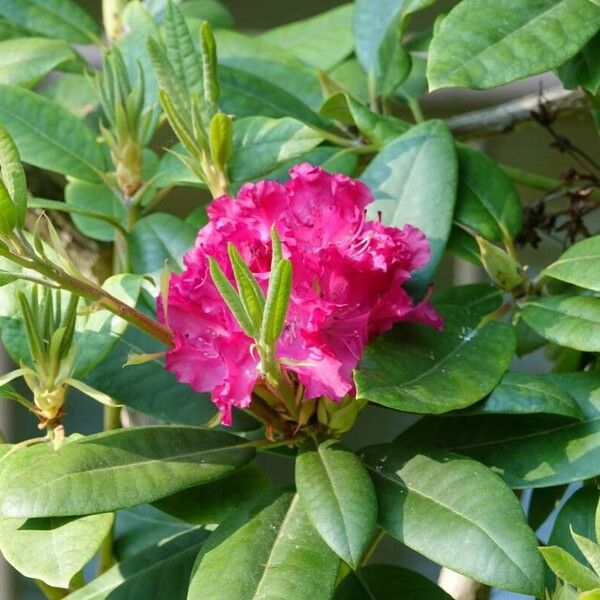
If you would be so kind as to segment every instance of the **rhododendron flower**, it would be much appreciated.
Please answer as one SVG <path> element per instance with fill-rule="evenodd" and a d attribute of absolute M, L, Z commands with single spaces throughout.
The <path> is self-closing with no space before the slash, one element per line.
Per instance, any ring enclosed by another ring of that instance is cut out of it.
<path fill-rule="evenodd" d="M 307 163 L 291 169 L 291 178 L 285 185 L 270 180 L 245 185 L 235 199 L 226 196 L 215 199 L 208 209 L 209 223 L 199 231 L 195 246 L 184 256 L 185 271 L 171 276 L 166 313 L 159 305 L 159 313 L 173 331 L 174 346 L 167 354 L 166 366 L 179 379 L 200 392 L 211 392 L 213 401 L 221 411 L 223 423 L 230 424 L 232 407 L 249 407 L 253 389 L 261 377 L 259 356 L 254 346 L 255 341 L 243 331 L 214 284 L 209 271 L 209 257 L 213 257 L 230 280 L 234 280 L 227 249 L 227 242 L 233 243 L 265 293 L 269 282 L 271 263 L 271 227 L 275 229 L 282 243 L 283 256 L 292 263 L 292 291 L 284 328 L 275 348 L 275 358 L 303 388 L 303 398 L 307 400 L 323 397 L 338 401 L 354 391 L 352 375 L 369 340 L 400 321 L 417 321 L 440 328 L 441 319 L 426 300 L 416 305 L 402 286 L 411 276 L 411 272 L 425 265 L 429 258 L 429 244 L 421 230 L 409 225 L 399 228 L 385 226 L 378 221 L 367 220 L 365 210 L 373 198 L 365 184 L 343 175 L 333 175 Z"/>

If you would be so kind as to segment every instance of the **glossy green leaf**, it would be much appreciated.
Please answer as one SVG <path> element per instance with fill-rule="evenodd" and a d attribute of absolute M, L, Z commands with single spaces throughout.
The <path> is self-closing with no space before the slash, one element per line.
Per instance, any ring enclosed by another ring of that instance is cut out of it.
<path fill-rule="evenodd" d="M 96 22 L 73 0 L 15 0 L 0 3 L 0 15 L 28 30 L 53 38 L 63 39 L 70 43 L 88 44 L 92 42 L 97 42 L 99 37 L 99 28 Z"/>
<path fill-rule="evenodd" d="M 393 536 L 433 561 L 483 583 L 508 590 L 537 596 L 543 587 L 543 571 L 541 558 L 537 550 L 537 539 L 526 523 L 522 509 L 517 498 L 496 475 L 479 463 L 463 456 L 437 450 L 427 450 L 417 452 L 401 443 L 368 447 L 362 456 L 374 479 L 379 501 L 379 525 Z"/>
<path fill-rule="evenodd" d="M 61 40 L 54 40 L 42 38 L 20 38 L 0 42 L 0 84 L 20 85 L 26 87 L 31 87 L 41 79 L 49 72 L 65 61 L 75 59 L 75 55 L 67 43 Z"/>
<path fill-rule="evenodd" d="M 564 86 L 569 89 L 573 89 L 580 86 L 594 95 L 600 88 L 600 65 L 597 58 L 600 53 L 600 31 L 583 47 L 581 51 L 563 65 L 559 67 L 558 74 Z"/>
<path fill-rule="evenodd" d="M 523 305 L 521 316 L 530 328 L 546 339 L 559 345 L 582 351 L 600 352 L 600 298 L 584 296 L 548 296 L 530 300 Z"/>
<path fill-rule="evenodd" d="M 348 93 L 361 102 L 366 104 L 369 99 L 368 79 L 366 73 L 356 58 L 349 58 L 344 61 L 329 71 L 328 76 L 336 82 L 340 86 L 343 91 Z"/>
<path fill-rule="evenodd" d="M 234 122 L 233 154 L 228 170 L 231 181 L 241 182 L 253 179 L 271 171 L 284 162 L 298 157 L 314 148 L 323 141 L 322 135 L 313 129 L 294 119 L 287 117 L 279 119 L 275 119 L 264 117 L 247 117 Z"/>
<path fill-rule="evenodd" d="M 164 213 L 155 213 L 141 219 L 132 228 L 129 235 L 129 243 L 130 259 L 133 271 L 139 273 L 154 273 L 163 269 L 166 261 L 171 270 L 177 271 L 181 268 L 183 254 L 193 245 L 197 232 L 196 228 L 175 216 Z"/>
<path fill-rule="evenodd" d="M 549 545 L 559 546 L 568 552 L 583 564 L 588 564 L 584 556 L 573 538 L 573 532 L 591 539 L 596 539 L 595 530 L 595 517 L 600 497 L 598 490 L 591 486 L 586 486 L 575 491 L 562 506 L 557 515 L 548 541 Z"/>
<path fill-rule="evenodd" d="M 124 226 L 127 221 L 127 211 L 124 204 L 117 196 L 115 192 L 102 184 L 98 184 L 72 179 L 65 188 L 65 200 L 68 205 L 83 211 L 89 210 L 106 216 L 117 221 Z M 81 214 L 73 214 L 72 219 L 76 226 L 85 236 L 101 241 L 114 241 L 117 229 L 110 223 Z"/>
<path fill-rule="evenodd" d="M 284 493 L 274 499 L 273 495 L 253 504 L 241 507 L 221 524 L 203 545 L 192 573 L 187 600 L 257 600 L 262 597 L 283 598 L 287 600 L 330 600 L 334 589 L 340 561 L 306 520 L 298 496 L 291 493 Z"/>
<path fill-rule="evenodd" d="M 72 73 L 64 73 L 60 77 L 48 82 L 39 93 L 57 103 L 82 119 L 96 109 L 98 102 L 89 80 L 83 75 Z"/>
<path fill-rule="evenodd" d="M 151 426 L 96 434 L 71 443 L 38 460 L 31 460 L 28 448 L 14 453 L 0 463 L 0 510 L 4 516 L 21 517 L 66 516 L 110 511 L 156 500 L 186 488 L 223 477 L 251 460 L 255 451 L 249 448 L 235 448 L 241 439 L 230 434 L 190 427 L 168 426 Z"/>
<path fill-rule="evenodd" d="M 572 537 L 580 550 L 596 574 L 600 573 L 600 546 L 592 540 L 584 536 L 582 536 L 572 531 Z"/>
<path fill-rule="evenodd" d="M 453 8 L 442 21 L 431 43 L 429 56 L 428 75 L 430 90 L 455 86 L 481 89 L 494 87 L 555 68 L 577 53 L 600 28 L 600 10 L 588 0 L 465 0 Z"/>
<path fill-rule="evenodd" d="M 347 563 L 355 569 L 359 566 L 361 559 L 375 532 L 377 516 L 377 501 L 371 479 L 356 455 L 332 439 L 319 444 L 317 448 L 313 444 L 303 450 L 296 459 L 296 487 L 304 510 L 309 520 L 329 546 Z"/>
<path fill-rule="evenodd" d="M 310 107 L 316 110 L 324 98 L 315 69 L 308 67 L 292 54 L 255 36 L 245 35 L 237 31 L 217 30 L 215 34 L 217 43 L 219 64 L 231 67 L 259 77 L 281 88 L 300 100 Z"/>
<path fill-rule="evenodd" d="M 225 518 L 239 507 L 266 492 L 272 487 L 270 480 L 259 468 L 252 464 L 239 470 L 231 476 L 211 483 L 181 491 L 176 494 L 157 501 L 153 504 L 162 511 L 186 522 L 196 524 L 208 524 L 221 523 Z"/>
<path fill-rule="evenodd" d="M 386 98 L 390 97 L 394 92 L 407 77 L 411 69 L 411 55 L 401 44 L 401 32 L 396 23 L 392 23 L 391 27 L 384 39 L 378 54 L 379 72 L 379 76 L 377 80 L 377 88 L 380 94 Z"/>
<path fill-rule="evenodd" d="M 486 399 L 466 411 L 470 414 L 532 414 L 539 413 L 556 414 L 583 420 L 584 416 L 579 406 L 572 396 L 560 387 L 542 376 L 528 373 L 514 372 L 508 372 Z"/>
<path fill-rule="evenodd" d="M 369 207 L 369 216 L 375 220 L 380 212 L 384 224 L 399 227 L 407 223 L 420 228 L 427 236 L 431 249 L 431 258 L 428 264 L 412 276 L 418 285 L 426 285 L 433 275 L 441 259 L 450 231 L 455 202 L 458 168 L 452 137 L 443 122 L 432 120 L 412 128 L 377 155 L 364 172 L 362 178 L 373 192 L 375 200 Z"/>
<path fill-rule="evenodd" d="M 27 183 L 25 174 L 18 150 L 12 138 L 6 128 L 0 124 L 0 175 L 6 191 L 16 211 L 16 223 L 19 227 L 23 227 L 25 221 L 28 199 Z"/>
<path fill-rule="evenodd" d="M 573 245 L 556 261 L 544 269 L 543 274 L 550 277 L 584 288 L 600 292 L 600 275 L 598 267 L 598 261 L 600 261 L 600 236 L 595 236 L 583 240 Z"/>
<path fill-rule="evenodd" d="M 185 600 L 190 573 L 196 556 L 206 537 L 205 531 L 201 528 L 195 528 L 162 541 L 117 564 L 79 590 L 70 594 L 69 600 L 130 600 L 134 598 L 164 598 L 170 600 Z M 163 591 L 168 595 L 162 596 Z"/>
<path fill-rule="evenodd" d="M 326 126 L 326 122 L 303 102 L 281 87 L 257 76 L 233 67 L 223 65 L 219 66 L 219 78 L 221 89 L 220 107 L 224 112 L 235 115 L 237 118 L 261 116 L 276 118 L 291 117 L 311 125 L 322 128 Z"/>
<path fill-rule="evenodd" d="M 400 436 L 404 443 L 416 443 L 426 439 L 430 444 L 468 455 L 487 465 L 504 478 L 512 488 L 522 488 L 554 486 L 590 478 L 600 474 L 600 386 L 600 373 L 589 372 L 545 375 L 548 380 L 570 393 L 578 403 L 584 415 L 583 423 L 555 415 L 487 415 L 468 417 L 449 417 L 442 419 L 425 418 Z"/>
<path fill-rule="evenodd" d="M 290 261 L 286 259 L 281 259 L 277 265 L 270 279 L 264 311 L 264 314 L 260 330 L 260 337 L 262 341 L 270 345 L 275 343 L 279 338 L 283 329 L 291 297 L 292 279 L 292 265 Z"/>
<path fill-rule="evenodd" d="M 494 286 L 486 283 L 476 283 L 449 287 L 435 291 L 432 297 L 432 301 L 435 306 L 450 305 L 459 306 L 469 312 L 469 318 L 477 322 L 484 317 L 497 310 L 502 304 L 503 300 L 501 292 Z"/>
<path fill-rule="evenodd" d="M 73 576 L 79 571 L 92 559 L 101 543 L 108 534 L 112 526 L 114 518 L 112 512 L 75 518 L 71 517 L 25 518 L 0 518 L 0 551 L 5 559 L 22 574 L 29 578 L 38 579 L 53 587 L 67 588 Z"/>
<path fill-rule="evenodd" d="M 491 241 L 501 241 L 514 238 L 521 228 L 522 218 L 522 206 L 515 187 L 501 168 L 483 153 L 465 146 L 459 146 L 457 150 L 459 165 L 459 180 L 457 196 L 455 219 L 475 231 L 480 235 Z"/>
<path fill-rule="evenodd" d="M 583 593 L 579 595 L 578 600 L 600 600 L 600 588 L 596 588 L 596 589 L 584 592 Z"/>
<path fill-rule="evenodd" d="M 302 21 L 298 21 L 272 29 L 261 35 L 262 39 L 291 53 L 308 65 L 320 69 L 326 70 L 339 63 L 351 53 L 353 46 L 351 27 L 354 9 L 352 4 L 346 4 Z"/>
<path fill-rule="evenodd" d="M 129 509 L 119 511 L 116 515 L 114 537 L 114 552 L 116 560 L 121 562 L 142 552 L 149 547 L 191 530 L 193 526 L 169 515 L 147 504 L 143 504 Z"/>
<path fill-rule="evenodd" d="M 23 161 L 42 168 L 94 182 L 99 180 L 99 173 L 105 170 L 104 154 L 93 133 L 86 125 L 73 114 L 54 102 L 28 90 L 4 85 L 0 85 L 0 120 L 5 126 L 15 141 Z"/>
<path fill-rule="evenodd" d="M 223 28 L 232 27 L 234 23 L 234 18 L 231 12 L 227 6 L 218 0 L 189 0 L 182 4 L 181 9 L 186 19 L 191 20 L 194 26 L 196 21 L 206 21 L 214 28 Z"/>
<path fill-rule="evenodd" d="M 378 53 L 390 26 L 396 21 L 400 23 L 411 14 L 433 4 L 437 0 L 379 0 L 375 3 L 371 0 L 355 0 L 356 6 L 353 27 L 357 58 L 367 72 L 373 70 L 377 75 Z"/>
<path fill-rule="evenodd" d="M 355 374 L 357 396 L 398 410 L 420 413 L 441 413 L 469 406 L 487 395 L 500 381 L 513 357 L 515 345 L 514 333 L 510 325 L 497 321 L 489 321 L 481 326 L 464 308 L 450 305 L 438 307 L 444 319 L 444 328 L 441 332 L 427 326 L 414 324 L 400 324 L 391 331 L 376 338 L 367 348 Z"/>
<path fill-rule="evenodd" d="M 414 571 L 398 566 L 379 564 L 362 567 L 358 572 L 347 575 L 336 590 L 333 600 L 389 600 L 451 600 L 451 596 L 424 576 Z"/>
<path fill-rule="evenodd" d="M 540 552 L 551 569 L 559 578 L 569 583 L 582 590 L 588 590 L 596 588 L 600 586 L 600 578 L 593 573 L 590 569 L 581 564 L 567 552 L 558 546 L 548 546 L 540 548 Z"/>

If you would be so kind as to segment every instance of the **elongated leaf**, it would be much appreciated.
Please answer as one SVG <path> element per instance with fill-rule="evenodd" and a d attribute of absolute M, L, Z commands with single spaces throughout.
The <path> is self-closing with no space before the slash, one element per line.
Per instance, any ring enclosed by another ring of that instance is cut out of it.
<path fill-rule="evenodd" d="M 126 224 L 127 212 L 123 202 L 116 196 L 115 192 L 104 185 L 71 179 L 65 188 L 65 200 L 68 205 L 83 211 L 90 210 L 114 219 L 122 225 Z M 98 220 L 84 215 L 74 214 L 72 218 L 78 229 L 86 236 L 101 241 L 113 241 L 117 231 L 115 227 L 105 221 Z"/>
<path fill-rule="evenodd" d="M 110 511 L 152 501 L 189 487 L 221 478 L 252 459 L 254 452 L 249 448 L 235 449 L 241 439 L 229 434 L 189 427 L 167 426 L 148 427 L 100 433 L 66 445 L 44 458 L 32 462 L 27 449 L 12 454 L 1 463 L 0 478 L 0 510 L 3 515 L 17 517 L 25 516 L 32 517 L 73 515 Z"/>
<path fill-rule="evenodd" d="M 195 528 L 149 547 L 138 554 L 119 563 L 81 589 L 69 595 L 71 600 L 129 600 L 133 598 L 148 598 L 170 600 L 185 600 L 187 591 L 189 576 L 196 556 L 206 537 L 205 531 L 200 528 Z"/>
<path fill-rule="evenodd" d="M 479 283 L 455 286 L 435 291 L 432 298 L 432 302 L 437 306 L 448 305 L 459 306 L 468 311 L 469 315 L 469 319 L 479 322 L 482 318 L 497 310 L 502 304 L 502 293 L 494 286 L 489 284 Z"/>
<path fill-rule="evenodd" d="M 584 46 L 580 52 L 558 69 L 558 75 L 566 88 L 573 89 L 580 86 L 594 95 L 600 88 L 600 66 L 598 63 L 597 57 L 600 52 L 600 31 Z"/>
<path fill-rule="evenodd" d="M 336 65 L 351 53 L 353 46 L 351 27 L 353 15 L 353 4 L 346 4 L 310 18 L 278 27 L 262 34 L 261 39 L 290 52 L 307 64 L 319 69 L 326 70 Z"/>
<path fill-rule="evenodd" d="M 114 538 L 114 550 L 115 558 L 120 562 L 139 554 L 148 548 L 163 541 L 194 529 L 193 526 L 169 515 L 149 505 L 146 504 L 119 511 L 116 515 Z M 208 536 L 208 532 L 204 535 Z"/>
<path fill-rule="evenodd" d="M 407 600 L 451 600 L 451 596 L 424 576 L 416 572 L 397 566 L 377 564 L 364 567 L 357 572 L 349 574 L 340 584 L 336 590 L 333 600 L 386 600 L 394 600 L 398 599 Z"/>
<path fill-rule="evenodd" d="M 98 41 L 99 28 L 96 22 L 75 2 L 71 0 L 15 0 L 0 3 L 0 15 L 25 28 L 48 37 L 54 37 L 63 39 L 71 43 L 88 43 Z"/>
<path fill-rule="evenodd" d="M 239 470 L 229 477 L 197 487 L 187 489 L 155 502 L 154 505 L 162 511 L 186 522 L 196 524 L 209 524 L 220 523 L 240 506 L 255 499 L 273 487 L 267 475 L 257 467 L 252 464 Z"/>
<path fill-rule="evenodd" d="M 91 130 L 73 114 L 54 102 L 27 90 L 0 84 L 0 120 L 5 126 L 15 141 L 23 161 L 42 168 L 94 182 L 99 180 L 98 173 L 105 170 L 104 155 Z"/>
<path fill-rule="evenodd" d="M 253 116 L 263 116 L 275 118 L 292 117 L 310 125 L 323 128 L 328 124 L 303 102 L 292 95 L 284 89 L 264 79 L 232 67 L 222 65 L 219 69 L 219 79 L 221 90 L 220 106 L 223 111 L 234 115 L 238 118 Z"/>
<path fill-rule="evenodd" d="M 533 490 L 529 504 L 527 516 L 530 527 L 536 531 L 544 524 L 551 514 L 559 505 L 563 497 L 568 486 L 564 485 L 553 486 L 544 488 L 537 488 Z"/>
<path fill-rule="evenodd" d="M 53 40 L 42 38 L 21 38 L 0 42 L 0 84 L 21 85 L 25 87 L 31 87 L 57 66 L 66 61 L 75 59 L 75 55 L 67 43 L 61 40 Z"/>
<path fill-rule="evenodd" d="M 551 569 L 558 577 L 566 582 L 571 584 L 580 589 L 587 590 L 593 589 L 600 586 L 600 579 L 588 568 L 576 561 L 568 552 L 557 546 L 540 547 L 540 551 Z"/>
<path fill-rule="evenodd" d="M 539 595 L 543 587 L 543 568 L 537 548 L 537 539 L 526 523 L 522 509 L 516 497 L 495 474 L 477 462 L 462 456 L 436 450 L 415 452 L 401 443 L 369 447 L 365 450 L 364 460 L 374 479 L 379 499 L 379 524 L 389 533 L 410 547 L 436 562 L 483 583 L 526 594 Z"/>
<path fill-rule="evenodd" d="M 27 206 L 27 186 L 26 179 L 19 153 L 15 144 L 9 133 L 4 126 L 0 124 L 0 174 L 6 190 L 10 199 L 14 205 L 16 210 L 16 222 L 21 227 L 24 225 Z"/>
<path fill-rule="evenodd" d="M 583 555 L 591 566 L 596 575 L 600 572 L 600 546 L 589 538 L 580 535 L 572 531 L 572 537 Z"/>
<path fill-rule="evenodd" d="M 265 299 L 264 295 L 256 279 L 231 241 L 228 245 L 228 252 L 231 265 L 235 278 L 239 296 L 245 311 L 252 322 L 255 330 L 258 330 L 262 321 Z"/>
<path fill-rule="evenodd" d="M 292 281 L 292 266 L 289 260 L 283 259 L 278 264 L 270 280 L 268 289 L 260 335 L 262 340 L 268 344 L 272 344 L 276 342 L 280 335 L 283 328 L 290 300 Z"/>
<path fill-rule="evenodd" d="M 167 260 L 170 269 L 176 271 L 181 270 L 183 253 L 193 245 L 197 231 L 193 226 L 172 215 L 161 213 L 156 213 L 139 220 L 132 229 L 129 236 L 129 242 L 130 258 L 133 270 L 138 273 L 153 273 L 163 269 Z"/>
<path fill-rule="evenodd" d="M 596 441 L 600 435 L 600 374 L 591 372 L 547 375 L 548 380 L 562 388 L 573 396 L 578 403 L 584 415 L 584 422 L 579 422 L 557 416 L 491 415 L 468 417 L 436 419 L 425 418 L 400 436 L 404 443 L 417 443 L 426 438 L 430 444 L 471 456 L 489 466 L 506 480 L 512 488 L 524 488 L 554 486 L 594 477 L 600 474 L 600 449 Z"/>
<path fill-rule="evenodd" d="M 600 236 L 595 236 L 581 241 L 572 246 L 556 261 L 549 266 L 543 271 L 544 275 L 573 284 L 580 287 L 600 292 L 600 274 L 597 266 L 600 259 Z"/>
<path fill-rule="evenodd" d="M 441 121 L 429 121 L 411 129 L 377 155 L 363 174 L 362 179 L 372 190 L 376 201 L 369 206 L 369 215 L 375 219 L 380 213 L 385 224 L 400 227 L 407 223 L 420 228 L 427 236 L 431 249 L 431 258 L 429 263 L 412 277 L 418 285 L 425 285 L 432 277 L 442 256 L 450 231 L 455 202 L 458 167 L 452 137 Z"/>
<path fill-rule="evenodd" d="M 509 372 L 502 379 L 498 385 L 485 400 L 466 411 L 471 414 L 525 414 L 544 413 L 561 415 L 583 420 L 584 416 L 579 406 L 572 396 L 560 387 L 542 376 L 527 373 Z"/>
<path fill-rule="evenodd" d="M 300 100 L 315 110 L 321 104 L 323 97 L 316 71 L 308 67 L 292 54 L 255 36 L 245 35 L 239 32 L 227 30 L 216 30 L 215 35 L 217 43 L 219 64 L 231 67 L 259 77 L 281 88 Z"/>
<path fill-rule="evenodd" d="M 0 550 L 5 559 L 9 562 L 21 573 L 27 577 L 41 580 L 52 587 L 68 588 L 70 580 L 88 562 L 92 559 L 101 543 L 108 534 L 113 523 L 114 515 L 110 513 L 86 516 L 78 518 L 68 517 L 55 517 L 28 519 L 24 518 L 0 518 Z"/>
<path fill-rule="evenodd" d="M 544 338 L 557 344 L 578 350 L 596 352 L 600 351 L 600 298 L 581 296 L 548 296 L 526 302 L 521 313 L 523 319 L 529 327 Z"/>
<path fill-rule="evenodd" d="M 455 219 L 461 223 L 476 231 L 480 235 L 491 241 L 501 241 L 512 238 L 520 231 L 522 220 L 522 209 L 519 197 L 513 185 L 501 168 L 482 153 L 465 146 L 459 146 L 457 150 L 459 162 L 459 181 Z"/>
<path fill-rule="evenodd" d="M 513 357 L 515 345 L 514 333 L 510 325 L 495 320 L 482 325 L 463 308 L 449 305 L 438 307 L 444 318 L 444 329 L 440 332 L 426 326 L 413 324 L 400 324 L 394 330 L 375 339 L 367 348 L 355 374 L 357 396 L 399 410 L 421 413 L 441 413 L 471 405 L 485 396 L 494 388 L 504 374 Z"/>
<path fill-rule="evenodd" d="M 187 600 L 257 600 L 262 597 L 284 598 L 288 600 L 329 600 L 333 592 L 340 562 L 307 521 L 297 495 L 285 493 L 275 498 L 271 496 L 252 505 L 241 507 L 220 525 L 205 543 L 200 552 L 192 573 Z M 234 578 L 230 577 L 232 572 L 238 575 Z"/>
<path fill-rule="evenodd" d="M 573 532 L 591 539 L 596 539 L 595 530 L 595 517 L 600 497 L 598 490 L 591 486 L 586 486 L 574 492 L 563 505 L 557 515 L 548 541 L 549 545 L 561 547 L 583 564 L 588 564 L 583 554 L 573 538 Z"/>
<path fill-rule="evenodd" d="M 459 86 L 480 89 L 493 87 L 555 68 L 577 53 L 596 32 L 600 26 L 600 10 L 588 0 L 464 0 L 453 9 L 442 22 L 431 43 L 428 68 L 428 78 L 431 91 L 442 87 Z"/>
<path fill-rule="evenodd" d="M 355 455 L 333 440 L 329 440 L 316 447 L 309 447 L 299 454 L 296 463 L 296 485 L 301 502 L 309 520 L 321 536 L 336 553 L 353 568 L 357 568 L 365 551 L 374 535 L 377 517 L 377 501 L 372 483 L 360 461 Z"/>

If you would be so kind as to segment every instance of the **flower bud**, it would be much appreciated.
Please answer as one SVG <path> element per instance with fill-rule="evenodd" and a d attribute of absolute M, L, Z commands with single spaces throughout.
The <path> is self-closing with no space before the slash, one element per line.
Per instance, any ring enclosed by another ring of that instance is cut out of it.
<path fill-rule="evenodd" d="M 498 286 L 503 290 L 507 292 L 511 292 L 526 282 L 517 262 L 506 252 L 483 238 L 478 236 L 476 238 L 480 251 L 480 259 L 487 273 Z"/>

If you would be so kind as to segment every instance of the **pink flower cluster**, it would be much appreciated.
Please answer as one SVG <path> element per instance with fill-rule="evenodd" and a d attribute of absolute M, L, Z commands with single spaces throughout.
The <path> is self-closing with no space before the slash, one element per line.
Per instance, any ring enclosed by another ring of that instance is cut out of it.
<path fill-rule="evenodd" d="M 342 175 L 332 175 L 306 163 L 291 169 L 291 178 L 285 185 L 270 180 L 245 185 L 236 198 L 220 197 L 208 207 L 209 223 L 199 232 L 195 246 L 185 256 L 185 270 L 170 279 L 167 319 L 174 336 L 174 347 L 168 352 L 166 366 L 178 379 L 200 392 L 211 392 L 213 401 L 221 411 L 223 424 L 230 424 L 232 407 L 248 407 L 252 391 L 260 376 L 258 355 L 252 348 L 254 341 L 243 332 L 212 282 L 207 257 L 214 257 L 230 279 L 234 281 L 227 253 L 227 242 L 233 243 L 266 293 L 271 261 L 271 229 L 273 225 L 281 239 L 284 257 L 289 258 L 293 267 L 291 300 L 283 332 L 276 346 L 276 357 L 304 387 L 304 399 L 324 397 L 338 401 L 353 391 L 352 371 L 358 364 L 365 346 L 373 336 L 389 329 L 398 321 L 409 320 L 441 327 L 441 319 L 427 302 L 415 305 L 401 285 L 411 278 L 411 272 L 425 265 L 429 258 L 428 242 L 421 231 L 409 225 L 399 229 L 366 219 L 365 208 L 373 200 L 370 191 L 363 183 Z"/>

